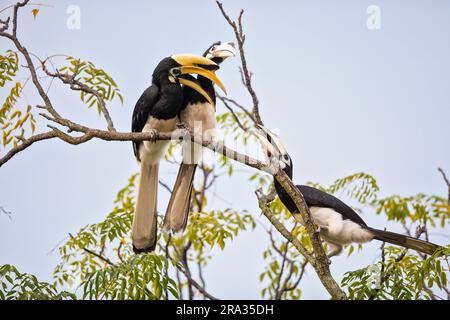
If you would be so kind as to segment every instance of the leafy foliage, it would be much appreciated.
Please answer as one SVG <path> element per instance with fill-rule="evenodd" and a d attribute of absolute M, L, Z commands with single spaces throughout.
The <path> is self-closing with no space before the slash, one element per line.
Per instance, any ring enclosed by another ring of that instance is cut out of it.
<path fill-rule="evenodd" d="M 82 61 L 73 57 L 67 57 L 66 60 L 70 64 L 59 69 L 59 73 L 65 73 L 65 78 L 74 77 L 74 79 L 91 90 L 91 92 L 86 92 L 81 89 L 80 96 L 81 100 L 88 105 L 88 109 L 96 104 L 99 115 L 101 111 L 101 106 L 96 96 L 93 92 L 99 92 L 102 97 L 105 101 L 111 101 L 116 97 L 123 103 L 123 98 L 119 88 L 113 78 L 107 74 L 104 70 L 96 67 L 92 62 L 86 61 Z"/>
<path fill-rule="evenodd" d="M 0 300 L 49 300 L 76 299 L 75 295 L 66 291 L 58 292 L 56 286 L 43 282 L 39 282 L 37 278 L 33 275 L 19 272 L 16 267 L 6 264 L 0 267 Z"/>
<path fill-rule="evenodd" d="M 387 247 L 385 254 L 385 262 L 380 261 L 374 266 L 370 266 L 355 271 L 347 272 L 342 281 L 342 285 L 347 288 L 350 299 L 385 299 L 404 300 L 431 299 L 435 298 L 432 289 L 437 289 L 441 290 L 448 285 L 448 276 L 450 271 L 448 257 L 450 251 L 450 247 L 434 254 L 432 257 L 424 258 L 414 254 L 407 254 L 405 249 L 394 247 Z"/>
<path fill-rule="evenodd" d="M 217 125 L 221 128 L 221 131 L 225 137 L 232 137 L 234 141 L 240 141 L 244 145 L 246 145 L 250 136 L 251 136 L 249 132 L 242 131 L 237 122 L 235 116 L 236 116 L 244 127 L 250 127 L 251 119 L 244 112 L 236 111 L 234 115 L 230 112 L 225 112 L 216 116 Z"/>
<path fill-rule="evenodd" d="M 415 196 L 403 197 L 396 195 L 380 199 L 376 199 L 371 203 L 376 209 L 377 214 L 385 214 L 388 220 L 398 221 L 404 224 L 409 221 L 413 223 L 418 222 L 428 223 L 434 228 L 438 223 L 442 229 L 450 220 L 450 206 L 445 198 L 439 197 L 434 195 L 430 196 L 421 193 Z"/>
<path fill-rule="evenodd" d="M 176 267 L 182 259 L 182 253 L 189 243 L 188 260 L 198 262 L 205 266 L 215 245 L 224 250 L 227 241 L 232 239 L 238 235 L 240 231 L 255 227 L 255 223 L 251 215 L 240 213 L 232 209 L 192 212 L 187 228 L 183 236 L 172 238 L 170 242 L 166 234 L 160 234 L 157 248 L 160 255 L 134 255 L 131 250 L 131 242 L 129 237 L 134 206 L 135 186 L 137 175 L 133 175 L 129 180 L 127 185 L 118 192 L 114 208 L 102 222 L 85 226 L 78 233 L 74 235 L 59 249 L 61 256 L 61 262 L 54 270 L 55 283 L 62 285 L 66 284 L 71 285 L 80 281 L 83 289 L 83 297 L 91 299 L 160 299 L 166 297 L 162 293 L 165 287 L 174 297 L 178 297 L 178 292 L 184 284 L 177 285 L 165 270 Z M 166 246 L 169 250 L 169 257 L 173 257 L 172 261 L 165 259 Z M 159 221 L 159 228 L 162 229 L 162 221 Z M 110 257 L 115 252 L 116 258 Z"/>
<path fill-rule="evenodd" d="M 189 222 L 185 234 L 180 237 L 172 239 L 175 256 L 178 262 L 180 258 L 179 253 L 189 244 L 193 249 L 188 256 L 189 260 L 198 262 L 205 266 L 210 258 L 211 249 L 218 245 L 221 250 L 225 249 L 227 239 L 229 241 L 238 236 L 239 232 L 255 228 L 256 224 L 252 216 L 246 213 L 240 213 L 230 208 L 223 210 L 214 210 L 207 212 L 192 212 L 189 218 Z"/>
<path fill-rule="evenodd" d="M 88 225 L 80 229 L 78 233 L 70 238 L 59 250 L 61 257 L 61 262 L 55 269 L 54 273 L 55 281 L 60 284 L 65 284 L 72 285 L 74 281 L 78 279 L 84 281 L 87 274 L 97 271 L 105 266 L 106 262 L 84 250 L 91 248 L 94 250 L 100 248 L 102 255 L 107 245 L 112 245 L 117 253 L 117 259 L 125 258 L 125 254 L 130 253 L 130 249 L 127 245 L 123 248 L 125 252 L 121 252 L 117 249 L 127 243 L 125 238 L 128 238 L 129 231 L 131 227 L 132 215 L 134 211 L 134 198 L 135 182 L 138 175 L 133 175 L 129 180 L 127 185 L 118 192 L 113 210 L 107 216 L 104 221 L 94 224 Z"/>
<path fill-rule="evenodd" d="M 18 54 L 15 52 L 11 50 L 7 50 L 5 55 L 0 55 L 0 87 L 4 87 L 7 81 L 12 81 L 12 79 L 17 73 L 19 66 L 19 61 Z"/>
<path fill-rule="evenodd" d="M 14 147 L 18 144 L 19 140 L 25 139 L 26 126 L 27 123 L 32 134 L 36 131 L 36 121 L 32 112 L 32 107 L 27 105 L 26 111 L 22 112 L 21 110 L 15 110 L 9 114 L 6 122 L 4 123 L 0 120 L 3 125 L 1 128 L 2 132 L 2 138 L 3 146 L 5 147 L 12 142 Z M 3 108 L 0 111 L 2 113 Z M 9 97 L 8 96 L 7 101 Z"/>
<path fill-rule="evenodd" d="M 33 134 L 36 128 L 36 122 L 32 112 L 32 108 L 28 105 L 24 111 L 16 107 L 16 105 L 21 96 L 21 93 L 23 88 L 21 82 L 16 82 L 12 87 L 9 94 L 3 103 L 0 108 L 0 128 L 2 132 L 2 144 L 5 147 L 11 143 L 15 146 L 18 144 L 19 140 L 25 138 L 25 133 L 26 125 Z M 7 50 L 5 55 L 0 55 L 0 87 L 4 87 L 7 82 L 11 82 L 16 75 L 19 67 L 19 59 L 17 53 L 11 50 Z"/>
<path fill-rule="evenodd" d="M 149 299 L 156 300 L 161 298 L 165 287 L 177 298 L 178 294 L 175 281 L 170 278 L 165 276 L 164 272 L 168 267 L 169 261 L 163 256 L 142 254 L 133 256 L 129 259 L 117 265 L 109 265 L 105 268 L 90 273 L 82 285 L 84 291 L 83 298 L 96 299 L 131 299 L 138 300 Z"/>
<path fill-rule="evenodd" d="M 338 196 L 338 192 L 344 191 L 348 197 L 356 200 L 359 204 L 364 204 L 371 200 L 376 198 L 379 191 L 379 188 L 376 181 L 374 177 L 364 172 L 360 172 L 343 178 L 338 179 L 327 188 L 323 187 L 318 183 L 308 182 L 307 184 L 324 191 Z"/>
<path fill-rule="evenodd" d="M 263 298 L 272 299 L 287 299 L 296 300 L 301 298 L 301 290 L 299 284 L 303 276 L 307 264 L 303 258 L 298 253 L 287 241 L 276 241 L 270 232 L 271 244 L 267 249 L 263 251 L 263 258 L 267 262 L 263 272 L 260 274 L 259 279 L 264 285 L 261 294 Z M 297 238 L 307 246 L 312 246 L 304 228 L 295 224 L 291 231 Z"/>
<path fill-rule="evenodd" d="M 375 264 L 359 270 L 346 272 L 341 284 L 347 288 L 350 298 L 357 299 L 434 299 L 443 288 L 448 286 L 447 280 L 450 270 L 448 261 L 449 249 L 438 251 L 431 257 L 408 251 L 402 248 L 388 246 L 383 248 L 380 261 Z M 375 197 L 370 200 L 370 205 L 376 213 L 385 215 L 388 221 L 395 221 L 401 224 L 410 236 L 414 233 L 410 231 L 422 227 L 428 238 L 428 228 L 445 228 L 450 222 L 450 206 L 446 199 L 432 195 L 419 194 L 415 196 L 404 197 L 395 195 L 379 199 Z M 374 286 L 374 277 L 377 279 L 379 286 Z"/>

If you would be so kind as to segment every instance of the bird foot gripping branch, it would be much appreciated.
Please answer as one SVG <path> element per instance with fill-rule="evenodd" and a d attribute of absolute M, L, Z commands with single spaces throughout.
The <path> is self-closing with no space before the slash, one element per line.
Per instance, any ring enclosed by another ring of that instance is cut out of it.
<path fill-rule="evenodd" d="M 148 129 L 147 133 L 151 134 L 150 135 L 150 137 L 148 141 L 153 142 L 151 143 L 156 143 L 157 139 L 158 141 L 159 135 L 159 131 L 155 129 Z"/>

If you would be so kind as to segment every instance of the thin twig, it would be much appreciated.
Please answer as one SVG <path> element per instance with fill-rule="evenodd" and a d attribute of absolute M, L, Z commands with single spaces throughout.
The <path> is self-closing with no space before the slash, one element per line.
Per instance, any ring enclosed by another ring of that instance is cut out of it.
<path fill-rule="evenodd" d="M 11 215 L 12 217 L 12 213 L 9 211 L 8 211 L 1 206 L 0 207 L 0 212 L 6 215 L 9 219 L 10 220 L 12 220 Z"/>
<path fill-rule="evenodd" d="M 235 34 L 236 39 L 238 44 L 238 48 L 240 53 L 242 74 L 243 76 L 245 86 L 251 97 L 253 102 L 253 107 L 252 112 L 254 121 L 258 124 L 263 125 L 259 112 L 259 101 L 257 96 L 253 88 L 252 83 L 252 78 L 247 66 L 247 62 L 244 49 L 245 36 L 243 32 L 242 17 L 244 12 L 245 11 L 241 9 L 238 19 L 238 22 L 232 20 L 228 14 L 225 11 L 221 2 L 217 1 L 216 2 L 223 16 L 232 28 Z"/>
<path fill-rule="evenodd" d="M 231 113 L 236 122 L 241 129 L 245 132 L 247 132 L 249 129 L 245 126 L 243 125 L 238 116 L 229 104 L 222 96 L 218 95 L 216 96 L 221 100 L 224 105 Z"/>
<path fill-rule="evenodd" d="M 104 256 L 100 253 L 97 253 L 85 247 L 83 247 L 82 250 L 89 254 L 94 256 L 98 258 L 104 262 L 112 266 L 115 266 L 115 264 L 108 258 Z M 70 232 L 69 235 L 71 239 L 75 239 L 74 237 Z"/>
<path fill-rule="evenodd" d="M 163 187 L 170 193 L 172 193 L 172 191 L 170 187 L 164 182 L 160 180 L 159 179 L 159 184 Z"/>
<path fill-rule="evenodd" d="M 446 175 L 446 174 L 442 168 L 438 168 L 438 171 L 441 173 L 446 184 L 448 189 L 448 203 L 450 206 L 450 182 Z"/>

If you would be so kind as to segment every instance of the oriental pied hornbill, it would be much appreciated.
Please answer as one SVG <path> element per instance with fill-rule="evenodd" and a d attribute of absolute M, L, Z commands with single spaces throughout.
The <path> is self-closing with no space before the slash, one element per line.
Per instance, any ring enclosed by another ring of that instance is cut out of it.
<path fill-rule="evenodd" d="M 331 250 L 328 256 L 330 257 L 341 253 L 344 245 L 352 243 L 364 243 L 374 239 L 405 247 L 411 249 L 427 254 L 432 255 L 440 246 L 429 242 L 392 232 L 375 229 L 368 226 L 364 221 L 353 209 L 337 198 L 327 193 L 315 188 L 304 185 L 295 186 L 300 190 L 310 210 L 312 218 L 319 229 L 320 235 L 325 242 L 329 244 Z M 292 179 L 293 171 L 293 165 L 291 159 L 279 137 L 266 128 L 259 126 L 260 130 L 257 135 L 262 143 L 266 156 L 275 160 L 282 170 Z M 294 202 L 278 181 L 274 178 L 274 184 L 278 195 L 281 201 L 299 223 L 304 224 L 303 220 Z"/>
<path fill-rule="evenodd" d="M 197 165 L 202 158 L 203 147 L 188 140 L 183 142 L 182 147 L 183 158 L 177 176 L 165 216 L 164 223 L 165 229 L 174 233 L 185 230 L 189 213 L 190 203 L 194 177 Z M 217 136 L 216 127 L 215 106 L 216 98 L 213 81 L 202 75 L 198 75 L 197 80 L 201 87 L 208 94 L 208 98 L 187 86 L 183 87 L 184 100 L 184 107 L 180 113 L 180 121 L 184 124 L 195 134 L 201 135 L 207 141 L 215 141 Z M 210 59 L 218 64 L 222 63 L 226 58 L 234 56 L 236 52 L 232 42 L 216 42 L 207 49 L 203 55 L 206 58 Z"/>
<path fill-rule="evenodd" d="M 132 132 L 172 132 L 176 127 L 178 120 L 178 115 L 183 106 L 183 90 L 181 85 L 191 88 L 200 94 L 209 98 L 207 94 L 195 80 L 188 78 L 191 73 L 201 75 L 222 86 L 220 81 L 211 70 L 216 70 L 220 67 L 211 60 L 204 57 L 191 55 L 173 55 L 160 61 L 152 74 L 152 85 L 146 89 L 137 102 L 133 112 L 132 121 Z M 157 196 L 159 163 L 165 152 L 168 141 L 151 141 L 139 142 L 133 141 L 133 147 L 135 156 L 140 163 L 140 177 L 132 231 L 133 248 L 136 253 L 153 251 L 156 245 L 157 233 Z"/>

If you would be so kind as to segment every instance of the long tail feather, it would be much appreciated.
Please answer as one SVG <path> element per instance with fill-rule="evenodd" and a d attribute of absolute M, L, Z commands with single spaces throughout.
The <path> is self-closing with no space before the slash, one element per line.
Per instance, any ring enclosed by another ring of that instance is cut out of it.
<path fill-rule="evenodd" d="M 386 231 L 370 228 L 367 229 L 374 235 L 374 239 L 387 242 L 392 244 L 401 246 L 421 252 L 430 255 L 431 255 L 441 246 L 426 241 L 399 234 L 392 232 Z"/>
<path fill-rule="evenodd" d="M 189 213 L 191 196 L 194 177 L 197 165 L 195 164 L 187 164 L 181 163 L 176 180 L 168 206 L 164 221 L 164 228 L 174 233 L 185 230 Z"/>
<path fill-rule="evenodd" d="M 133 249 L 135 253 L 148 252 L 154 251 L 156 245 L 157 235 L 157 200 L 158 178 L 159 164 L 148 165 L 141 161 L 141 169 L 135 211 L 132 229 L 132 235 Z"/>

